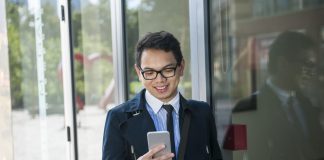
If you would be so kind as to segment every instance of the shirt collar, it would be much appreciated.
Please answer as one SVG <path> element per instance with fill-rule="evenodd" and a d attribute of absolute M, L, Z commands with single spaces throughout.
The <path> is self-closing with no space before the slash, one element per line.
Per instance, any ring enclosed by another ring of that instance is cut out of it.
<path fill-rule="evenodd" d="M 295 92 L 293 91 L 287 91 L 280 88 L 276 85 L 273 83 L 271 79 L 268 79 L 266 82 L 271 89 L 277 94 L 279 98 L 282 103 L 283 104 L 287 104 L 288 100 L 291 96 L 295 96 Z"/>
<path fill-rule="evenodd" d="M 175 97 L 168 102 L 166 103 L 164 103 L 155 97 L 147 90 L 146 90 L 145 94 L 145 98 L 148 105 L 151 107 L 155 114 L 157 114 L 160 109 L 161 109 L 163 104 L 168 104 L 172 105 L 174 109 L 176 114 L 178 114 L 180 106 L 179 100 L 180 102 L 180 95 L 178 90 L 177 93 Z"/>

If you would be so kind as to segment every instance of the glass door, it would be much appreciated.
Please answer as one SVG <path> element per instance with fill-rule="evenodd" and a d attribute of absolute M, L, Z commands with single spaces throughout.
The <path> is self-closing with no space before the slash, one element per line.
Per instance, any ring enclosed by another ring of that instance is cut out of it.
<path fill-rule="evenodd" d="M 179 85 L 179 89 L 182 94 L 187 98 L 192 98 L 192 88 L 190 66 L 191 62 L 190 55 L 190 47 L 189 42 L 190 38 L 189 29 L 189 2 L 186 0 L 175 1 L 171 0 L 150 0 L 146 1 L 136 0 L 125 0 L 124 7 L 125 11 L 125 36 L 127 67 L 128 83 L 127 81 L 128 89 L 128 98 L 131 98 L 142 89 L 142 85 L 138 80 L 134 67 L 135 61 L 135 46 L 139 38 L 143 36 L 149 32 L 155 32 L 163 30 L 171 33 L 180 41 L 181 47 L 186 65 L 183 78 Z"/>
<path fill-rule="evenodd" d="M 8 43 L 7 34 L 8 36 L 6 17 L 6 6 L 4 1 L 0 1 L 0 6 L 0 54 L 2 58 L 0 60 L 0 101 L 2 102 L 0 105 L 0 142 L 1 140 L 0 147 L 0 154 L 2 159 L 13 159 L 13 151 L 12 147 L 13 145 L 12 138 L 11 113 L 12 111 L 11 106 L 10 89 L 9 60 L 8 47 Z"/>
<path fill-rule="evenodd" d="M 265 160 L 276 159 L 292 159 L 296 160 L 309 159 L 323 159 L 324 141 L 323 135 L 324 131 L 324 107 L 323 98 L 324 94 L 323 61 L 323 29 L 324 22 L 322 18 L 323 14 L 323 1 L 309 0 L 260 0 L 256 1 L 250 0 L 246 1 L 232 0 L 210 0 L 210 22 L 213 77 L 213 96 L 215 100 L 215 108 L 219 111 L 218 122 L 222 129 L 221 135 L 225 143 L 229 135 L 232 139 L 230 147 L 227 146 L 225 150 L 233 154 L 233 159 Z M 246 126 L 246 132 L 238 128 L 231 135 L 228 129 L 236 125 Z"/>
<path fill-rule="evenodd" d="M 76 127 L 77 137 L 78 159 L 82 160 L 95 159 L 101 159 L 102 149 L 102 142 L 104 125 L 107 111 L 117 105 L 115 99 L 115 90 L 119 88 L 115 87 L 113 62 L 111 20 L 111 13 L 110 0 L 76 0 L 71 2 L 71 34 L 70 32 L 72 42 L 71 46 L 73 51 L 73 66 L 74 82 Z"/>
<path fill-rule="evenodd" d="M 63 92 L 57 70 L 60 63 L 60 31 L 59 20 L 57 17 L 57 1 L 47 0 L 41 1 L 11 0 L 1 1 L 1 39 L 1 69 L 0 73 L 1 99 L 0 142 L 0 150 L 1 159 L 24 159 L 28 160 L 47 159 L 66 159 L 67 154 L 65 145 L 66 137 L 65 123 L 63 101 Z"/>

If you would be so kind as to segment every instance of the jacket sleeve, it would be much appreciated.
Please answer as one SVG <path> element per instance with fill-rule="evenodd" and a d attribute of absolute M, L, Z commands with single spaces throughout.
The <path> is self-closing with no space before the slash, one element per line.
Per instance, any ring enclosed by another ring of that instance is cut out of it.
<path fill-rule="evenodd" d="M 210 134 L 209 138 L 210 138 L 211 155 L 211 159 L 214 160 L 222 160 L 222 156 L 221 152 L 217 139 L 217 131 L 215 121 L 215 119 L 212 113 L 214 112 L 211 112 L 213 111 L 209 112 L 209 116 Z"/>
<path fill-rule="evenodd" d="M 126 160 L 127 152 L 127 146 L 125 141 L 122 136 L 119 126 L 119 121 L 117 116 L 117 112 L 113 110 L 110 110 L 107 115 L 106 120 L 104 131 L 103 139 L 102 156 L 102 160 Z"/>

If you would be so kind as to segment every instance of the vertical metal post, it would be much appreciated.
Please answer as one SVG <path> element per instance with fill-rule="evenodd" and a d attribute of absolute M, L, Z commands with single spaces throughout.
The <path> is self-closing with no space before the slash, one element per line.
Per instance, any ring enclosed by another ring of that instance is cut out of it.
<path fill-rule="evenodd" d="M 73 64 L 73 51 L 71 25 L 71 13 L 70 0 L 60 0 L 59 7 L 61 13 L 60 16 L 61 40 L 61 44 L 62 66 L 63 78 L 64 100 L 65 120 L 65 124 L 67 132 L 67 158 L 65 159 L 72 160 L 78 160 L 77 133 L 76 119 L 75 98 L 75 94 Z"/>
<path fill-rule="evenodd" d="M 116 90 L 115 91 L 115 96 L 116 104 L 119 104 L 123 102 L 127 99 L 127 79 L 126 72 L 127 74 L 126 65 L 126 58 L 124 45 L 125 43 L 124 36 L 125 30 L 124 32 L 123 7 L 123 3 L 126 3 L 122 0 L 110 0 L 111 8 L 111 18 L 112 40 L 113 61 L 114 69 L 114 77 Z"/>
<path fill-rule="evenodd" d="M 49 159 L 48 154 L 48 150 L 47 117 L 47 112 L 46 91 L 46 86 L 47 80 L 45 76 L 46 67 L 46 63 L 44 57 L 46 52 L 45 51 L 43 43 L 45 38 L 45 36 L 43 33 L 43 26 L 42 17 L 43 11 L 41 5 L 41 1 L 39 0 L 35 0 L 32 7 L 33 7 L 34 20 L 35 26 L 36 54 L 37 67 L 38 91 L 39 116 L 40 125 L 41 153 L 40 153 L 43 160 L 47 160 Z"/>
<path fill-rule="evenodd" d="M 208 9 L 206 4 L 206 0 L 189 0 L 189 10 L 190 32 L 190 45 L 191 59 L 196 61 L 192 61 L 191 65 L 192 77 L 192 98 L 198 100 L 206 101 L 210 101 L 209 97 L 211 88 L 209 85 L 210 75 L 210 68 L 209 70 L 210 65 L 208 55 L 209 54 L 208 49 L 208 22 L 207 24 L 208 19 L 207 13 L 206 13 Z"/>

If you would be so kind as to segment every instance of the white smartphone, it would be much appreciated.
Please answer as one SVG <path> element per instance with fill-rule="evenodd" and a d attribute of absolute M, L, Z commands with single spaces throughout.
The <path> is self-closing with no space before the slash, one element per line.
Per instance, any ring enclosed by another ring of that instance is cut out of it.
<path fill-rule="evenodd" d="M 168 131 L 156 131 L 152 132 L 148 132 L 147 135 L 148 145 L 149 149 L 151 149 L 156 146 L 162 144 L 166 145 L 165 146 L 165 148 L 159 152 L 154 155 L 154 157 L 158 157 L 167 153 L 171 153 L 171 149 L 170 136 Z"/>

